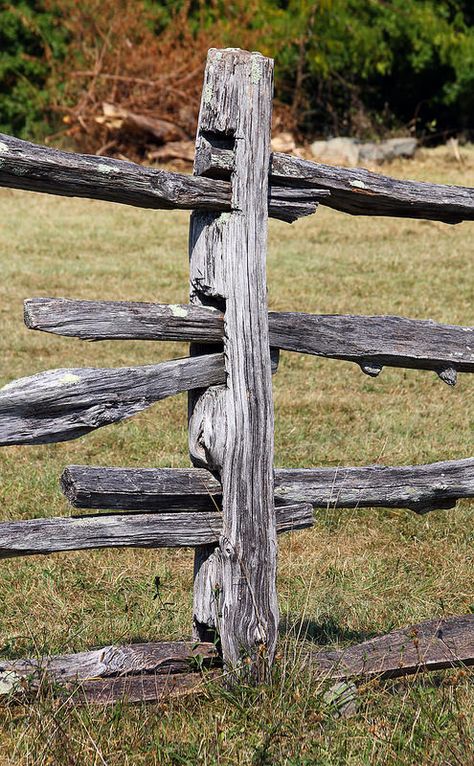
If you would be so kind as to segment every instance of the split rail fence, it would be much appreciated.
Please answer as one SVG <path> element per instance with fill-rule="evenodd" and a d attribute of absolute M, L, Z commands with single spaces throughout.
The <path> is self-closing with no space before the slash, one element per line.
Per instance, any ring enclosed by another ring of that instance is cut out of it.
<path fill-rule="evenodd" d="M 0 661 L 3 679 L 29 677 L 31 684 L 44 671 L 55 681 L 78 684 L 88 699 L 108 702 L 126 695 L 130 700 L 154 699 L 166 692 L 196 688 L 202 676 L 192 670 L 197 661 L 257 680 L 267 679 L 275 653 L 279 617 L 276 587 L 277 534 L 312 526 L 313 508 L 378 506 L 408 508 L 418 513 L 454 507 L 459 498 L 474 498 L 474 458 L 417 466 L 274 469 L 272 375 L 277 370 L 279 349 L 356 362 L 367 375 L 377 376 L 385 365 L 430 370 L 451 386 L 459 373 L 474 373 L 474 329 L 392 316 L 353 316 L 268 312 L 266 294 L 267 216 L 290 222 L 315 212 L 319 203 L 350 214 L 430 219 L 453 224 L 474 218 L 473 189 L 397 180 L 359 169 L 342 169 L 270 152 L 273 62 L 259 54 L 231 49 L 209 51 L 197 133 L 194 176 L 166 172 L 108 158 L 62 152 L 0 135 L 0 186 L 61 195 L 85 197 L 155 209 L 190 209 L 190 301 L 185 305 L 38 298 L 25 301 L 25 321 L 28 328 L 88 340 L 138 339 L 190 341 L 190 357 L 154 365 L 113 369 L 64 369 L 48 371 L 7 384 L 0 392 L 0 445 L 39 444 L 70 440 L 133 415 L 166 397 L 189 390 L 189 446 L 193 469 L 142 469 L 69 466 L 60 479 L 64 493 L 74 507 L 109 513 L 0 523 L 0 558 L 104 547 L 195 546 L 193 631 L 195 641 L 114 647 L 41 660 Z M 474 662 L 474 615 L 428 621 L 341 651 L 316 653 L 308 659 L 329 677 L 398 675 Z"/>

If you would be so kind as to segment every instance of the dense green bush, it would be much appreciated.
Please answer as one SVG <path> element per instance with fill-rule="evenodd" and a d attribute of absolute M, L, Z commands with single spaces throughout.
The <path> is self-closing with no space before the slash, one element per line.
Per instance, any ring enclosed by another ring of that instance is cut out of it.
<path fill-rule="evenodd" d="M 194 36 L 197 45 L 210 41 L 215 45 L 251 45 L 276 58 L 276 97 L 288 107 L 287 114 L 306 136 L 326 134 L 353 134 L 368 136 L 403 127 L 424 136 L 474 132 L 474 4 L 469 0 L 255 0 L 250 4 L 241 0 L 178 0 L 174 1 L 136 0 L 137 18 L 143 10 L 143 24 L 157 36 L 175 34 L 177 51 L 181 45 L 184 22 L 188 36 Z M 102 4 L 92 0 L 22 0 L 0 6 L 0 129 L 20 136 L 37 137 L 55 130 L 55 117 L 50 105 L 65 103 L 60 84 L 68 75 L 67 67 L 56 76 L 55 69 L 63 60 L 80 62 L 83 55 L 83 30 L 66 23 L 67 30 L 61 25 L 61 10 L 68 19 L 71 6 L 82 11 L 74 17 L 87 24 L 88 13 L 98 30 Z M 126 2 L 116 2 L 116 14 L 131 12 Z M 68 98 L 74 97 L 74 90 L 68 89 Z M 174 24 L 178 13 L 181 23 Z"/>
<path fill-rule="evenodd" d="M 11 133 L 26 138 L 37 138 L 51 132 L 53 125 L 51 110 L 54 67 L 56 62 L 66 53 L 65 34 L 60 25 L 60 18 L 56 12 L 47 11 L 41 2 L 33 2 L 29 0 L 21 0 L 0 5 L 0 131 Z"/>
<path fill-rule="evenodd" d="M 438 129 L 473 130 L 474 84 L 474 3 L 457 0 L 308 0 L 289 0 L 285 2 L 261 2 L 261 21 L 266 47 L 273 53 L 278 52 L 277 80 L 279 97 L 292 104 L 298 114 L 299 122 L 308 132 L 361 133 L 408 125 L 419 133 Z"/>

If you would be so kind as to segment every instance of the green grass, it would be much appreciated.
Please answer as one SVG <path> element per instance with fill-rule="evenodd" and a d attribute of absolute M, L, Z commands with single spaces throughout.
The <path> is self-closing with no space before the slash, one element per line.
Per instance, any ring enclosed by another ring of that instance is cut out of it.
<path fill-rule="evenodd" d="M 274 685 L 256 690 L 240 688 L 231 693 L 211 686 L 206 694 L 147 707 L 71 708 L 42 695 L 32 706 L 5 705 L 0 712 L 0 764 L 34 766 L 174 764 L 397 765 L 469 764 L 473 762 L 474 691 L 472 673 L 459 671 L 382 684 L 373 682 L 359 688 L 356 715 L 339 720 L 324 700 L 324 685 L 299 669 L 298 654 L 305 645 L 345 645 L 429 617 L 474 611 L 472 502 L 460 502 L 456 510 L 417 517 L 405 510 L 373 509 L 318 512 L 313 530 L 280 538 L 279 581 L 282 633 Z M 187 238 L 188 216 L 2 190 L 0 196 L 1 383 L 48 368 L 86 365 L 111 366 L 146 363 L 186 355 L 185 345 L 124 342 L 93 344 L 27 331 L 22 322 L 22 302 L 25 297 L 46 296 L 186 302 L 188 289 Z M 472 223 L 451 227 L 432 222 L 354 218 L 321 208 L 317 215 L 290 226 L 271 221 L 268 266 L 269 302 L 271 309 L 337 313 L 386 313 L 473 325 Z M 351 364 L 283 353 L 278 375 L 274 377 L 276 465 L 290 466 L 412 463 L 466 457 L 472 453 L 473 391 L 471 377 L 462 375 L 455 390 L 443 384 L 433 373 L 387 369 L 374 381 Z M 192 593 L 192 552 L 122 550 L 2 561 L 0 585 L 0 654 L 7 657 L 74 651 L 113 642 L 180 638 L 190 633 Z M 178 395 L 125 422 L 70 443 L 50 446 L 4 448 L 0 453 L 1 515 L 4 520 L 68 514 L 70 510 L 60 492 L 57 478 L 67 464 L 188 467 L 185 397 Z M 473 154 L 459 167 L 440 149 L 417 162 L 392 166 L 393 175 L 472 186 Z M 163 604 L 153 598 L 155 574 L 164 582 Z"/>

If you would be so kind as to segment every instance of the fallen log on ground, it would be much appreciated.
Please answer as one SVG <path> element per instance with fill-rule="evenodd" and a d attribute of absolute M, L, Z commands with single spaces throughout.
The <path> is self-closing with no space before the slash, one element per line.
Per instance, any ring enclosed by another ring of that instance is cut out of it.
<path fill-rule="evenodd" d="M 37 693 L 40 688 L 50 688 L 53 693 L 77 703 L 111 704 L 120 701 L 131 703 L 142 702 L 157 702 L 173 696 L 207 691 L 209 684 L 220 684 L 225 677 L 216 647 L 211 643 L 167 642 L 119 646 L 109 646 L 95 650 L 66 655 L 23 660 L 0 660 L 0 695 L 18 696 L 20 700 Z M 437 618 L 396 630 L 390 633 L 341 650 L 315 650 L 305 655 L 302 667 L 310 671 L 315 681 L 388 679 L 460 667 L 468 667 L 474 665 L 474 614 L 447 618 Z"/>
<path fill-rule="evenodd" d="M 336 651 L 316 650 L 307 655 L 307 660 L 317 676 L 326 675 L 332 679 L 347 678 L 392 678 L 424 672 L 474 665 L 474 614 L 462 616 L 431 619 L 369 640 L 357 645 Z"/>

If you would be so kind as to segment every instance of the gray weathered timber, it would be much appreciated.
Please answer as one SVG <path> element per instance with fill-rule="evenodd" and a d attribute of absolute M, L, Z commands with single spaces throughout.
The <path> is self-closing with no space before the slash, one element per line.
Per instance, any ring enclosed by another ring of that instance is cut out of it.
<path fill-rule="evenodd" d="M 474 373 L 474 328 L 446 325 L 427 320 L 416 320 L 393 316 L 320 315 L 289 312 L 268 312 L 270 346 L 285 350 L 356 362 L 368 375 L 376 375 L 385 366 L 435 370 L 439 374 L 449 371 Z M 224 331 L 224 316 L 219 310 L 199 305 L 170 305 L 130 302 L 68 300 L 61 298 L 38 298 L 25 301 L 25 322 L 29 328 L 87 340 L 124 339 L 157 340 L 178 340 L 212 344 L 222 342 Z M 452 384 L 457 380 L 455 375 L 443 380 Z"/>
<path fill-rule="evenodd" d="M 0 445 L 52 443 L 77 438 L 93 430 L 125 419 L 147 408 L 160 399 L 195 388 L 224 382 L 225 378 L 222 354 L 211 354 L 198 359 L 189 358 L 140 367 L 128 367 L 113 369 L 87 368 L 52 370 L 14 381 L 0 389 Z"/>
<path fill-rule="evenodd" d="M 34 676 L 25 678 L 12 672 L 1 673 L 2 688 L 0 694 L 5 694 L 21 704 L 36 701 L 40 689 L 43 696 L 47 690 L 53 696 L 60 699 L 63 708 L 70 704 L 75 707 L 84 704 L 110 705 L 118 702 L 133 703 L 157 703 L 191 694 L 205 693 L 210 683 L 218 682 L 222 677 L 222 671 L 210 669 L 203 673 L 196 668 L 193 672 L 163 673 L 134 673 L 122 676 L 114 676 L 102 678 L 87 678 L 82 681 L 69 681 L 49 683 L 49 678 L 47 674 L 40 678 Z"/>
<path fill-rule="evenodd" d="M 281 312 L 269 314 L 271 344 L 278 348 L 358 363 L 365 374 L 377 376 L 384 366 L 435 370 L 445 382 L 453 386 L 456 382 L 456 372 L 474 372 L 474 327 L 463 327 L 441 324 L 426 320 L 416 320 L 393 316 L 317 315 Z"/>
<path fill-rule="evenodd" d="M 231 192 L 229 183 L 152 169 L 129 162 L 103 157 L 61 151 L 28 142 L 0 133 L 0 186 L 65 196 L 84 197 L 155 209 L 212 209 L 222 211 L 230 209 Z"/>
<path fill-rule="evenodd" d="M 129 162 L 103 157 L 66 152 L 34 144 L 0 133 L 0 186 L 65 196 L 84 197 L 155 209 L 193 209 L 227 211 L 231 210 L 231 188 L 229 182 L 154 169 Z M 329 195 L 328 191 L 312 188 L 293 189 L 277 185 L 273 187 L 269 207 L 271 216 L 289 222 L 315 212 L 319 200 Z"/>
<path fill-rule="evenodd" d="M 0 522 L 0 559 L 77 550 L 85 550 L 116 547 L 151 548 L 172 547 L 191 547 L 216 544 L 222 531 L 222 513 L 201 511 L 184 513 L 103 514 L 68 518 L 56 517 L 4 522 Z M 279 533 L 289 532 L 311 527 L 313 523 L 312 506 L 307 503 L 280 504 L 276 510 L 277 521 L 276 526 Z"/>
<path fill-rule="evenodd" d="M 120 701 L 139 704 L 165 701 L 170 698 L 182 697 L 186 695 L 204 693 L 208 690 L 210 683 L 214 683 L 222 677 L 222 671 L 216 670 L 211 670 L 203 674 L 198 672 L 163 675 L 147 675 L 139 674 L 116 678 L 96 679 L 88 679 L 79 685 L 68 690 L 68 696 L 73 695 L 72 700 L 75 705 L 83 703 L 87 704 L 110 705 Z"/>
<path fill-rule="evenodd" d="M 376 465 L 361 467 L 275 469 L 275 496 L 289 502 L 300 501 L 311 503 L 315 508 L 393 507 L 410 509 L 419 513 L 453 507 L 458 499 L 474 497 L 474 458 L 413 466 L 386 466 Z M 163 509 L 189 511 L 208 510 L 220 506 L 222 490 L 220 482 L 206 469 L 148 469 L 69 466 L 64 472 L 61 480 L 63 492 L 72 505 L 79 508 L 150 511 Z"/>
<path fill-rule="evenodd" d="M 219 683 L 224 677 L 218 669 L 220 658 L 214 645 L 209 643 L 169 642 L 104 647 L 90 652 L 28 660 L 0 660 L 0 680 L 14 694 L 23 697 L 52 681 L 54 692 L 62 696 L 72 696 L 76 705 L 82 699 L 88 703 L 109 704 L 122 700 L 129 702 L 155 702 L 167 697 L 205 690 L 207 682 Z M 342 650 L 334 651 L 323 650 L 310 652 L 304 659 L 304 664 L 310 667 L 315 677 L 329 680 L 378 678 L 383 680 L 426 672 L 474 665 L 474 614 L 447 618 L 438 618 L 407 627 Z M 201 668 L 206 668 L 205 674 L 196 671 Z"/>
<path fill-rule="evenodd" d="M 474 188 L 435 184 L 407 180 L 400 180 L 361 169 L 342 168 L 309 161 L 275 152 L 272 156 L 270 184 L 302 186 L 306 185 L 330 192 L 330 197 L 320 199 L 320 203 L 340 211 L 356 215 L 388 216 L 435 220 L 453 224 L 466 220 L 474 220 Z M 227 177 L 232 167 L 232 153 L 227 149 L 212 145 L 208 142 L 201 155 L 200 174 L 215 177 Z"/>
<path fill-rule="evenodd" d="M 268 182 L 273 76 L 273 62 L 257 53 L 228 49 L 209 51 L 197 131 L 195 173 L 199 174 L 200 144 L 208 139 L 227 140 L 232 147 L 232 214 L 219 216 L 195 212 L 191 217 L 190 240 L 191 303 L 224 308 L 224 355 L 226 367 L 226 387 L 190 400 L 190 452 L 193 459 L 205 456 L 222 479 L 223 529 L 218 550 L 200 549 L 196 554 L 194 612 L 197 636 L 217 626 L 225 664 L 258 679 L 266 677 L 275 652 L 278 626 L 278 605 L 276 587 L 277 552 L 273 482 L 273 408 L 266 294 L 266 252 L 268 205 Z M 241 665 L 244 655 L 251 659 L 250 665 Z M 200 349 L 193 346 L 192 353 L 199 354 Z"/>
<path fill-rule="evenodd" d="M 368 679 L 373 678 L 386 679 L 474 665 L 474 614 L 454 617 L 434 619 L 400 629 L 339 651 L 314 651 L 305 657 L 305 664 L 310 666 L 315 677 L 329 680 L 346 679 Z M 162 684 L 163 675 L 157 676 L 157 684 L 155 688 L 152 681 L 141 688 L 139 677 L 128 676 L 122 679 L 106 679 L 84 683 L 83 692 L 89 701 L 110 702 L 125 697 L 138 701 L 153 700 L 164 694 L 175 693 L 180 689 L 196 689 L 192 674 L 176 674 L 168 677 L 172 683 L 168 688 Z M 207 677 L 219 681 L 218 671 L 211 671 L 202 678 L 201 685 Z M 188 680 L 180 685 L 180 678 Z M 142 676 L 144 683 L 148 679 Z"/>
<path fill-rule="evenodd" d="M 61 489 L 68 500 L 74 507 L 86 509 L 184 512 L 217 510 L 221 510 L 221 496 L 222 492 L 220 483 L 208 470 L 192 468 L 182 469 L 164 468 L 160 469 L 140 468 L 109 468 L 71 465 L 66 468 L 61 477 Z"/>
<path fill-rule="evenodd" d="M 433 619 L 395 631 L 338 651 L 313 651 L 307 658 L 316 675 L 324 675 L 330 678 L 345 678 L 366 677 L 393 678 L 428 671 L 433 671 L 474 664 L 474 614 L 454 617 Z"/>
<path fill-rule="evenodd" d="M 199 667 L 220 664 L 216 648 L 213 644 L 179 641 L 177 642 L 152 642 L 127 645 L 111 645 L 92 650 L 77 653 L 36 658 L 7 660 L 0 658 L 0 677 L 6 673 L 13 673 L 17 676 L 30 679 L 41 678 L 45 674 L 50 681 L 60 682 L 71 681 L 81 682 L 93 678 L 107 678 L 141 673 L 163 675 L 188 672 Z"/>
<path fill-rule="evenodd" d="M 224 318 L 222 313 L 216 309 L 187 304 L 168 305 L 140 302 L 114 301 L 95 301 L 73 300 L 62 298 L 35 298 L 24 301 L 24 317 L 26 326 L 30 329 L 71 337 L 94 341 L 113 339 L 160 340 L 171 340 L 204 343 L 222 343 L 224 330 Z"/>
<path fill-rule="evenodd" d="M 454 508 L 458 499 L 474 497 L 474 458 L 446 461 L 414 466 L 379 466 L 306 469 L 277 469 L 275 473 L 275 491 L 277 496 L 290 500 L 303 499 L 317 507 L 387 507 L 406 508 L 421 514 L 434 510 Z"/>

